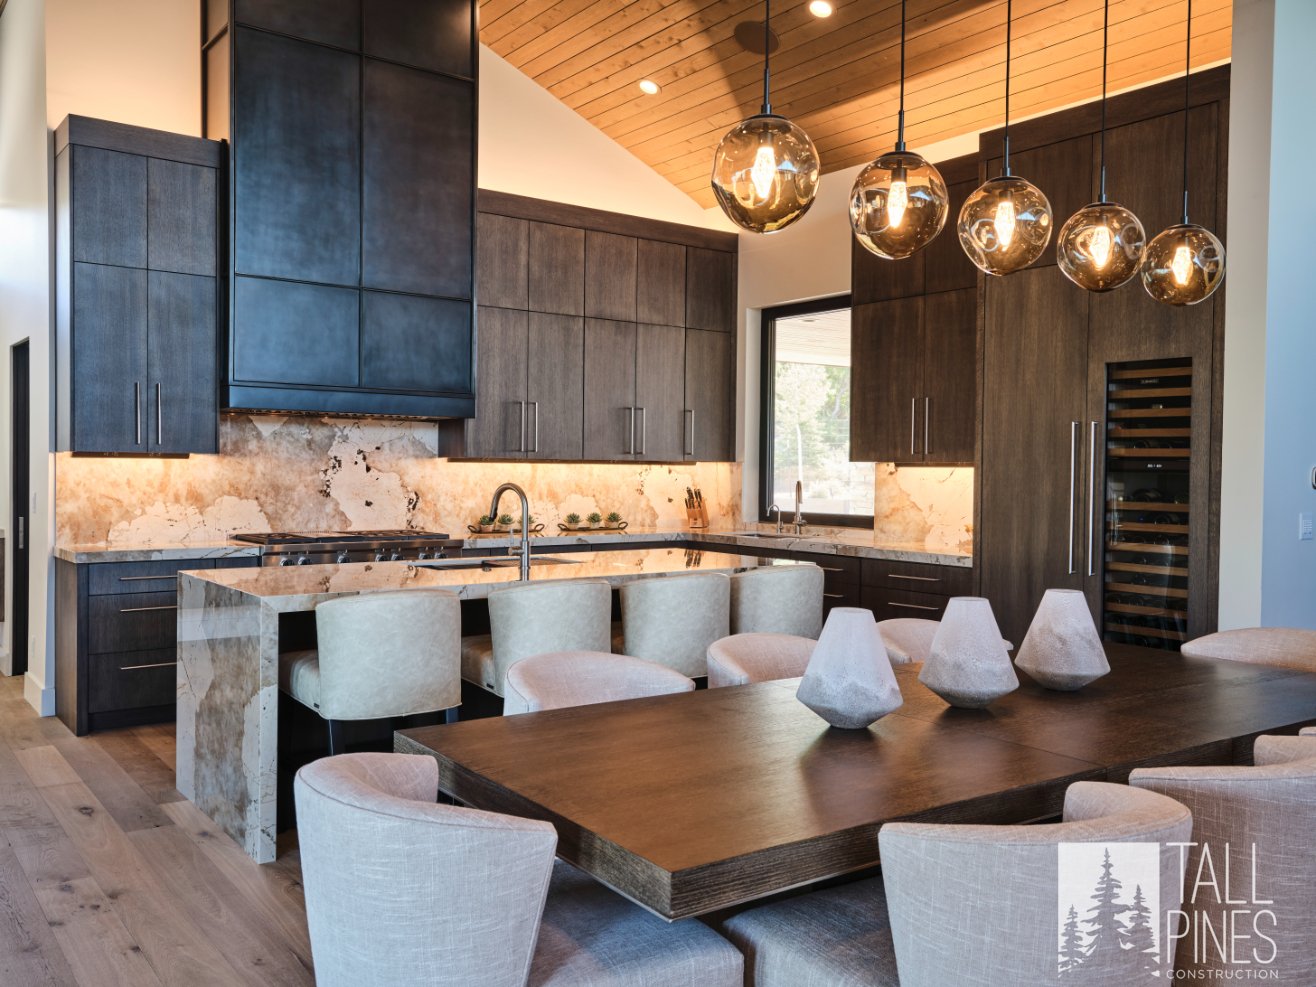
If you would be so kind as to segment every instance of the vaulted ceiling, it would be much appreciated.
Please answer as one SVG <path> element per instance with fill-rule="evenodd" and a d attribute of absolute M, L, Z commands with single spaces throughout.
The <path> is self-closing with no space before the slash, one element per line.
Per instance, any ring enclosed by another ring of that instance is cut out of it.
<path fill-rule="evenodd" d="M 759 111 L 763 58 L 744 50 L 732 36 L 737 23 L 762 20 L 761 0 L 481 0 L 481 41 L 707 207 L 715 204 L 707 185 L 713 152 L 721 135 L 743 117 Z M 772 107 L 799 123 L 815 141 L 826 173 L 869 161 L 894 143 L 899 67 L 900 0 L 834 0 L 835 14 L 822 20 L 807 12 L 807 0 L 776 0 L 771 23 L 781 42 L 772 59 Z M 1005 0 L 908 0 L 906 138 L 912 147 L 1000 125 L 1004 92 Z M 1103 0 L 1015 0 L 1011 100 L 1012 117 L 1036 114 L 1100 95 Z M 1112 91 L 1136 86 L 1183 71 L 1186 0 L 1111 0 L 1109 85 Z M 1193 0 L 1193 67 L 1229 58 L 1232 0 Z M 642 95 L 637 84 L 646 77 L 662 85 L 658 95 Z"/>

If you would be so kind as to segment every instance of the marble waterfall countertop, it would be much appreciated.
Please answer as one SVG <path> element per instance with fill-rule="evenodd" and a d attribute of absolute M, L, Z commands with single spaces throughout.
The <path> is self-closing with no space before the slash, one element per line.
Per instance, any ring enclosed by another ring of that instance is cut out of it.
<path fill-rule="evenodd" d="M 866 529 L 839 532 L 834 529 L 818 533 L 777 537 L 761 532 L 752 535 L 749 529 L 644 528 L 633 526 L 623 531 L 588 530 L 567 532 L 544 532 L 531 536 L 536 551 L 547 552 L 556 547 L 590 545 L 605 551 L 636 543 L 696 541 L 759 550 L 785 550 L 972 568 L 971 554 L 931 551 L 919 544 L 892 542 Z M 80 563 L 203 559 L 257 555 L 258 547 L 247 543 L 229 541 L 200 544 L 123 545 L 107 543 L 90 543 L 56 546 L 55 556 L 66 561 Z M 519 545 L 519 534 L 460 535 L 467 549 L 495 549 Z"/>
<path fill-rule="evenodd" d="M 287 613 L 312 610 L 319 602 L 339 596 L 413 589 L 446 589 L 470 600 L 485 597 L 491 590 L 519 582 L 519 566 L 482 565 L 489 560 L 467 559 L 434 564 L 398 562 L 208 570 L 181 573 L 179 580 L 176 758 L 176 788 L 239 843 L 254 860 L 264 863 L 276 859 L 280 618 Z M 603 579 L 615 585 L 643 578 L 662 578 L 693 571 L 730 573 L 767 565 L 796 565 L 792 561 L 674 548 L 571 554 L 569 562 L 533 566 L 532 581 Z"/>

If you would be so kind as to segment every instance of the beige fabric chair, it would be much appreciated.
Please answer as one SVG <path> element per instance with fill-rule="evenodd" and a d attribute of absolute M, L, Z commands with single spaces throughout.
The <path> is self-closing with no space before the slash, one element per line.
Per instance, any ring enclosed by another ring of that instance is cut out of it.
<path fill-rule="evenodd" d="M 490 593 L 488 599 L 491 634 L 467 637 L 462 643 L 462 677 L 500 696 L 504 696 L 504 682 L 508 668 L 529 655 L 561 651 L 609 652 L 611 642 L 611 586 L 603 580 L 575 580 L 569 581 L 519 583 Z"/>
<path fill-rule="evenodd" d="M 1300 730 L 1300 736 L 1309 736 L 1316 737 L 1316 727 L 1305 727 Z"/>
<path fill-rule="evenodd" d="M 1243 904 L 1222 903 L 1213 889 L 1202 890 L 1185 910 L 1200 938 L 1208 927 L 1217 930 L 1229 928 L 1227 911 L 1250 913 L 1266 910 L 1274 914 L 1257 925 L 1274 943 L 1272 962 L 1240 965 L 1232 954 L 1222 957 L 1213 945 L 1194 948 L 1192 932 L 1179 942 L 1177 967 L 1197 973 L 1196 980 L 1220 983 L 1251 968 L 1268 972 L 1278 984 L 1316 984 L 1316 854 L 1316 732 L 1299 736 L 1261 736 L 1254 742 L 1254 766 L 1159 767 L 1133 770 L 1130 785 L 1172 797 L 1188 807 L 1194 818 L 1193 846 L 1187 850 L 1186 867 L 1190 888 L 1209 851 L 1209 870 L 1222 882 L 1228 865 L 1231 896 Z M 1253 945 L 1266 957 L 1273 948 L 1254 935 L 1253 914 L 1244 914 L 1241 932 L 1252 935 L 1243 945 L 1243 956 L 1249 959 Z M 1258 898 L 1270 899 L 1274 904 L 1253 904 L 1253 888 Z"/>
<path fill-rule="evenodd" d="M 893 665 L 925 661 L 930 653 L 932 642 L 940 625 L 939 621 L 922 618 L 890 618 L 877 623 L 890 660 Z M 1008 641 L 1002 641 L 1007 651 L 1013 650 L 1013 644 Z"/>
<path fill-rule="evenodd" d="M 509 715 L 693 691 L 696 685 L 691 679 L 664 665 L 636 658 L 608 653 L 565 651 L 531 656 L 511 666 L 505 680 L 504 715 Z"/>
<path fill-rule="evenodd" d="M 294 699 L 311 708 L 330 723 L 331 754 L 335 745 L 333 723 L 337 721 L 379 719 L 452 709 L 460 705 L 460 601 L 456 594 L 441 589 L 333 598 L 315 607 L 317 649 L 280 655 L 280 688 Z"/>
<path fill-rule="evenodd" d="M 710 645 L 707 652 L 708 686 L 712 688 L 741 685 L 757 682 L 799 677 L 803 675 L 817 641 L 810 638 L 778 633 L 739 633 L 717 640 Z"/>
<path fill-rule="evenodd" d="M 321 987 L 395 987 L 399 985 L 480 987 L 688 987 L 742 987 L 742 957 L 732 946 L 698 921 L 669 925 L 562 862 L 554 865 L 556 835 L 552 824 L 436 804 L 438 770 L 433 758 L 398 754 L 358 754 L 322 759 L 300 770 L 295 783 L 301 863 L 316 982 Z"/>
<path fill-rule="evenodd" d="M 1029 826 L 973 826 L 891 823 L 879 833 L 883 876 L 789 898 L 746 911 L 713 924 L 745 953 L 748 985 L 767 987 L 1051 987 L 1058 982 L 1058 844 L 1068 842 L 1169 843 L 1188 839 L 1192 825 L 1187 809 L 1170 799 L 1119 785 L 1081 781 L 1068 788 L 1062 824 Z M 1164 845 L 1160 852 L 1160 899 L 1150 905 L 1162 911 L 1178 907 L 1182 898 L 1177 850 Z M 1145 982 L 1130 975 L 1122 956 L 1114 963 L 1093 962 L 1075 982 L 1103 987 L 1126 987 Z M 1089 903 L 1085 898 L 1076 903 L 1082 911 Z"/>
<path fill-rule="evenodd" d="M 731 575 L 731 634 L 770 633 L 792 635 L 816 640 L 821 633 L 824 603 L 824 572 L 818 565 L 808 563 L 762 567 Z"/>
<path fill-rule="evenodd" d="M 684 573 L 678 575 L 638 579 L 622 585 L 620 592 L 624 641 L 623 654 L 665 664 L 690 678 L 707 675 L 706 656 L 709 644 L 729 634 L 730 582 L 726 574 L 718 573 Z"/>
<path fill-rule="evenodd" d="M 1231 660 L 1262 665 L 1279 666 L 1316 673 L 1316 630 L 1265 627 L 1230 630 L 1206 635 L 1185 643 L 1181 647 L 1182 655 Z"/>

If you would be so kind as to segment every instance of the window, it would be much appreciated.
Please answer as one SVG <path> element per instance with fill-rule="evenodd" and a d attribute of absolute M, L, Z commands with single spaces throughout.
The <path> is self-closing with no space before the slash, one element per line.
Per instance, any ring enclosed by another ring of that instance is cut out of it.
<path fill-rule="evenodd" d="M 776 520 L 768 515 L 771 505 L 779 505 L 786 521 L 793 512 L 796 482 L 802 485 L 802 511 L 808 523 L 865 527 L 872 525 L 875 493 L 874 463 L 850 463 L 849 420 L 851 386 L 850 359 L 850 300 L 847 296 L 764 310 L 762 334 L 762 378 L 760 520 Z"/>

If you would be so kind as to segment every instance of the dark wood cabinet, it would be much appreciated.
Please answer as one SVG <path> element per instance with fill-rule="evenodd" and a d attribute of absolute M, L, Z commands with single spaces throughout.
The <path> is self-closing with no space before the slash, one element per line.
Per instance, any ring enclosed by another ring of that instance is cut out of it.
<path fill-rule="evenodd" d="M 532 459 L 577 460 L 583 456 L 584 372 L 584 320 L 578 316 L 530 312 L 528 316 L 528 363 L 526 391 L 530 431 L 527 443 L 527 457 Z"/>
<path fill-rule="evenodd" d="M 977 289 L 970 287 L 952 291 L 929 293 L 923 300 L 922 329 L 923 353 L 922 458 L 925 463 L 972 463 L 976 455 L 977 307 Z"/>
<path fill-rule="evenodd" d="M 652 240 L 640 240 L 638 247 L 638 269 L 636 295 L 637 320 L 642 323 L 671 326 L 683 326 L 685 322 L 685 290 L 686 248 L 681 244 Z"/>
<path fill-rule="evenodd" d="M 925 262 L 924 293 L 931 293 L 976 287 L 979 273 L 964 251 L 959 241 L 957 225 L 960 212 L 967 197 L 980 186 L 978 156 L 972 155 L 938 163 L 947 187 L 949 200 L 947 220 L 942 232 L 922 252 Z"/>
<path fill-rule="evenodd" d="M 364 54 L 434 72 L 465 78 L 473 78 L 473 10 L 469 0 L 426 0 L 422 3 L 412 0 L 367 0 L 361 3 L 362 29 L 362 50 Z"/>
<path fill-rule="evenodd" d="M 456 300 L 365 290 L 361 295 L 361 384 L 373 390 L 393 389 L 439 393 L 446 392 L 458 397 L 472 393 L 472 334 L 470 305 Z"/>
<path fill-rule="evenodd" d="M 862 607 L 872 610 L 877 620 L 912 618 L 940 620 L 950 599 L 955 596 L 970 594 L 974 574 L 971 568 L 925 563 L 864 559 L 862 563 Z"/>
<path fill-rule="evenodd" d="M 852 313 L 851 373 L 856 385 L 851 391 L 851 460 L 856 461 L 911 463 L 921 461 L 921 436 L 918 423 L 924 394 L 923 375 L 922 298 L 910 297 L 855 306 Z"/>
<path fill-rule="evenodd" d="M 75 452 L 114 454 L 179 454 L 217 451 L 218 395 L 217 188 L 222 149 L 218 143 L 79 117 L 68 117 L 56 136 L 56 393 L 58 449 Z M 118 218 L 113 207 L 116 197 L 123 201 Z"/>
<path fill-rule="evenodd" d="M 478 220 L 477 295 L 479 304 L 514 309 L 527 310 L 528 290 L 528 222 L 521 219 L 481 213 Z"/>
<path fill-rule="evenodd" d="M 852 245 L 852 304 L 856 305 L 922 295 L 925 289 L 925 249 L 908 258 L 897 260 L 886 259 L 873 254 L 856 241 Z M 934 243 L 947 236 L 944 230 Z"/>
<path fill-rule="evenodd" d="M 561 225 L 529 221 L 528 292 L 527 309 L 548 314 L 585 315 L 585 230 Z"/>
<path fill-rule="evenodd" d="M 585 315 L 592 318 L 632 322 L 636 321 L 636 297 L 638 250 L 638 240 L 633 237 L 588 229 L 585 234 Z"/>
<path fill-rule="evenodd" d="M 686 346 L 686 331 L 679 326 L 640 324 L 637 329 L 635 402 L 638 416 L 635 458 L 648 461 L 678 461 L 683 458 Z"/>
<path fill-rule="evenodd" d="M 616 460 L 635 458 L 637 430 L 635 397 L 636 367 L 635 363 L 637 326 L 632 322 L 586 319 L 584 334 L 584 432 L 583 455 L 586 460 Z"/>
<path fill-rule="evenodd" d="M 737 274 L 736 269 L 737 253 L 702 247 L 692 247 L 687 250 L 686 263 L 686 327 L 732 333 L 736 332 L 735 306 Z"/>
<path fill-rule="evenodd" d="M 735 334 L 687 328 L 685 354 L 685 426 L 684 459 L 694 461 L 733 461 L 735 457 L 735 405 L 736 339 Z"/>
<path fill-rule="evenodd" d="M 233 19 L 239 24 L 244 24 L 303 40 L 346 49 L 355 49 L 360 42 L 362 0 L 233 0 Z M 223 6 L 222 0 L 206 0 L 212 37 L 219 24 L 217 14 Z"/>
<path fill-rule="evenodd" d="M 481 306 L 478 312 L 480 355 L 477 361 L 476 406 L 474 417 L 465 423 L 465 455 L 476 458 L 523 458 L 526 450 L 526 400 L 528 314 L 522 311 Z"/>

